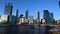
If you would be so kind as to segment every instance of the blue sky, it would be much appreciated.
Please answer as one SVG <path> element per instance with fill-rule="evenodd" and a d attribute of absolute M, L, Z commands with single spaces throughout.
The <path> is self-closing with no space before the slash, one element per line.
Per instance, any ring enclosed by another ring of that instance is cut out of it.
<path fill-rule="evenodd" d="M 59 18 L 60 20 L 60 11 L 58 3 L 59 0 L 0 0 L 0 15 L 3 15 L 4 11 L 5 3 L 12 2 L 13 4 L 13 15 L 15 12 L 17 8 L 19 11 L 19 15 L 22 14 L 25 16 L 25 12 L 28 8 L 29 10 L 29 14 L 30 16 L 34 16 L 35 19 L 36 17 L 36 11 L 39 11 L 40 13 L 40 20 L 42 18 L 42 14 L 44 9 L 48 9 L 49 12 L 53 12 L 54 14 L 54 19 L 58 20 Z"/>

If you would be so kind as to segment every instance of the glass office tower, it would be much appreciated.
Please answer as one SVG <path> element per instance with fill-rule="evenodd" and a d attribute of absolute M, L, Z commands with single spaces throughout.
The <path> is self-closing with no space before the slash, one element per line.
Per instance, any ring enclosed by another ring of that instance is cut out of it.
<path fill-rule="evenodd" d="M 12 15 L 12 7 L 13 9 L 12 3 L 9 3 L 5 5 L 4 14 L 5 15 Z"/>
<path fill-rule="evenodd" d="M 26 13 L 25 16 L 27 20 L 29 15 L 28 14 L 28 10 L 26 10 Z"/>
<path fill-rule="evenodd" d="M 43 11 L 44 17 L 45 18 L 47 22 L 51 22 L 50 21 L 49 11 L 47 10 L 45 10 Z"/>

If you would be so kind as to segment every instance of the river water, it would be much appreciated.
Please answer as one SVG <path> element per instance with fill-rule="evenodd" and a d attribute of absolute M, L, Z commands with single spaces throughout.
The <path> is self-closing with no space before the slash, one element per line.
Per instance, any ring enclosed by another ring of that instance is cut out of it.
<path fill-rule="evenodd" d="M 49 30 L 52 29 L 56 28 L 60 28 L 60 26 L 39 26 L 27 25 L 11 25 L 9 26 L 0 26 L 0 34 L 49 34 Z"/>

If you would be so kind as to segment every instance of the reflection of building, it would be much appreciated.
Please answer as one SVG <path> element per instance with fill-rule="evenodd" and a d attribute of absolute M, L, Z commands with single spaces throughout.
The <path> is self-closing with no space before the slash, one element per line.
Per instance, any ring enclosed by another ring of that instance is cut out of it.
<path fill-rule="evenodd" d="M 60 20 L 57 20 L 57 25 L 60 25 Z"/>
<path fill-rule="evenodd" d="M 37 22 L 40 22 L 40 15 L 38 14 L 40 14 L 38 10 L 36 13 L 36 18 Z"/>
<path fill-rule="evenodd" d="M 50 19 L 48 10 L 45 10 L 43 11 L 44 17 L 48 23 L 49 21 L 50 23 Z"/>
<path fill-rule="evenodd" d="M 12 15 L 12 9 L 13 7 L 11 3 L 9 3 L 5 5 L 4 14 L 5 15 Z"/>
<path fill-rule="evenodd" d="M 33 16 L 29 16 L 29 24 L 34 22 Z"/>
<path fill-rule="evenodd" d="M 26 10 L 26 16 L 25 14 L 26 19 L 27 19 L 29 15 L 28 14 L 28 10 Z"/>

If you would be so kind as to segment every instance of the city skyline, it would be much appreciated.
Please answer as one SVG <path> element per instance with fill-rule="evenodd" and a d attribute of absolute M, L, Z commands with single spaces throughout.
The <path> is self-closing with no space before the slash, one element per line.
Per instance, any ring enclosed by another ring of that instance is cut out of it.
<path fill-rule="evenodd" d="M 54 0 L 47 0 L 47 1 L 44 0 L 44 1 L 43 0 L 16 0 L 14 1 L 14 0 L 2 0 L 0 1 L 0 15 L 3 15 L 4 12 L 4 8 L 5 8 L 5 3 L 9 3 L 9 2 L 12 2 L 13 3 L 13 15 L 14 15 L 16 9 L 20 10 L 18 12 L 19 12 L 19 15 L 22 14 L 25 16 L 25 13 L 27 9 L 29 10 L 29 15 L 34 16 L 34 18 L 36 18 L 36 12 L 38 10 L 40 12 L 40 19 L 42 19 L 42 14 L 44 10 L 47 9 L 49 12 L 53 12 L 54 18 L 56 20 L 60 19 L 59 13 L 60 9 L 59 9 L 58 0 L 56 0 L 54 1 Z M 19 2 L 19 1 L 21 1 Z M 27 3 L 28 2 L 28 3 Z M 35 2 L 36 2 L 36 3 Z M 33 4 L 33 5 L 32 4 Z M 31 6 L 32 5 L 32 6 Z M 45 6 L 44 6 L 45 5 Z M 59 17 L 58 16 L 59 16 Z"/>

